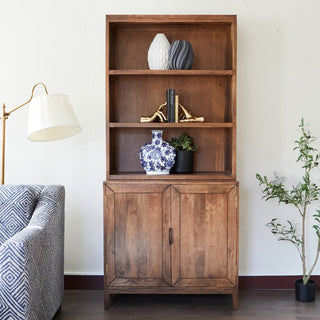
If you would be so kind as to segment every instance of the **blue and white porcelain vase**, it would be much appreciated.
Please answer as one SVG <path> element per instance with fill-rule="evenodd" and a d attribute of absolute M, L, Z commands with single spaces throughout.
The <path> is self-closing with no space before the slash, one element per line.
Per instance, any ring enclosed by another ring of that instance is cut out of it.
<path fill-rule="evenodd" d="M 143 167 L 147 174 L 152 175 L 158 175 L 169 174 L 170 170 L 173 166 L 175 162 L 176 153 L 174 147 L 169 144 L 162 139 L 163 130 L 152 130 L 153 138 L 151 142 L 147 143 L 141 148 L 139 153 L 140 161 Z"/>

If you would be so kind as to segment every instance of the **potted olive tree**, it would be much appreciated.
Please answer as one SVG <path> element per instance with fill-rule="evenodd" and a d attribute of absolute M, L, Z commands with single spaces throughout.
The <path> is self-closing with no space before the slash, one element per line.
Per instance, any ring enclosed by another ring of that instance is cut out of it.
<path fill-rule="evenodd" d="M 175 163 L 172 169 L 173 174 L 174 173 L 192 173 L 193 171 L 193 165 L 194 153 L 198 148 L 198 146 L 193 142 L 193 138 L 184 133 L 177 138 L 173 138 L 168 142 L 175 148 L 176 152 L 176 156 Z"/>
<path fill-rule="evenodd" d="M 304 171 L 301 181 L 299 182 L 290 189 L 284 185 L 284 178 L 277 177 L 273 180 L 256 173 L 256 177 L 263 188 L 262 192 L 264 200 L 276 199 L 280 203 L 293 206 L 296 210 L 296 216 L 301 220 L 298 225 L 294 219 L 288 220 L 284 223 L 277 218 L 272 219 L 267 225 L 271 230 L 274 235 L 278 236 L 277 240 L 282 241 L 287 241 L 296 247 L 302 264 L 302 279 L 297 279 L 295 283 L 296 295 L 296 299 L 300 301 L 313 301 L 315 298 L 315 292 L 316 284 L 310 277 L 318 261 L 320 250 L 320 210 L 314 210 L 312 227 L 307 224 L 310 213 L 310 205 L 318 202 L 319 199 L 320 189 L 313 179 L 314 168 L 318 167 L 320 154 L 318 149 L 313 146 L 314 138 L 306 127 L 302 118 L 299 126 L 301 134 L 299 140 L 295 141 L 295 145 L 294 150 L 298 151 L 298 156 L 297 160 L 301 165 Z M 316 236 L 317 242 L 315 254 L 311 259 L 307 259 L 306 242 L 307 236 L 309 232 L 314 232 Z M 308 267 L 307 264 L 310 260 L 311 262 Z"/>

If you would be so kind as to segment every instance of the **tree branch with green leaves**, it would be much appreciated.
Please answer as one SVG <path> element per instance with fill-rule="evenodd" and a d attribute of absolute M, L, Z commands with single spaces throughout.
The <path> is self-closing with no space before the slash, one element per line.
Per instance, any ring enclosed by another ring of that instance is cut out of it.
<path fill-rule="evenodd" d="M 296 140 L 294 150 L 298 152 L 297 162 L 301 163 L 304 172 L 301 180 L 297 185 L 293 185 L 291 189 L 287 189 L 284 183 L 285 179 L 277 176 L 272 180 L 259 174 L 255 174 L 260 186 L 262 186 L 263 199 L 267 201 L 273 199 L 277 200 L 279 204 L 293 205 L 297 209 L 301 219 L 301 225 L 288 220 L 286 224 L 282 223 L 278 218 L 273 218 L 267 225 L 271 230 L 274 235 L 278 236 L 277 241 L 286 241 L 294 245 L 297 249 L 302 263 L 303 275 L 303 283 L 307 284 L 318 261 L 320 252 L 320 210 L 316 210 L 316 212 L 313 216 L 314 221 L 313 228 L 318 239 L 315 257 L 308 272 L 307 272 L 306 241 L 306 221 L 308 213 L 308 206 L 313 203 L 318 201 L 320 192 L 319 188 L 316 183 L 312 181 L 312 172 L 314 168 L 318 167 L 320 154 L 318 149 L 312 146 L 316 139 L 311 134 L 304 123 L 303 117 L 299 126 L 300 130 L 300 139 Z M 299 226 L 301 230 L 299 234 Z"/>

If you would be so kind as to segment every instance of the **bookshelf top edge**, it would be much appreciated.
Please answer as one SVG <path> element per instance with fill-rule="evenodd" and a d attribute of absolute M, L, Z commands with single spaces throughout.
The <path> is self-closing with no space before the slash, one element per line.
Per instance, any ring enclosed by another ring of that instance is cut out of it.
<path fill-rule="evenodd" d="M 216 23 L 235 23 L 237 19 L 237 15 L 106 15 L 106 22 L 117 23 L 144 23 L 148 24 L 167 23 L 176 23 L 193 24 Z"/>

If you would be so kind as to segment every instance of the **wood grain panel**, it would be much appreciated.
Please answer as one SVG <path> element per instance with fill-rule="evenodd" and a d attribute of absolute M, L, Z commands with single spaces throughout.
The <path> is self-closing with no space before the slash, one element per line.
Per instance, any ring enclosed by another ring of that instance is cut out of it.
<path fill-rule="evenodd" d="M 140 24 L 177 24 L 199 25 L 216 24 L 224 24 L 229 23 L 233 24 L 236 20 L 237 15 L 189 15 L 184 15 L 178 14 L 180 15 L 107 15 L 106 18 L 107 22 L 115 22 L 119 23 L 126 24 L 132 28 L 137 24 L 140 29 Z"/>
<path fill-rule="evenodd" d="M 132 278 L 116 278 L 110 285 L 110 289 L 111 291 L 113 287 L 148 287 L 153 286 L 159 287 L 168 286 L 168 283 L 163 280 L 164 279 L 156 278 L 147 279 L 145 278 L 136 278 L 138 279 Z"/>
<path fill-rule="evenodd" d="M 222 172 L 194 172 L 191 174 L 173 174 L 158 176 L 160 175 L 146 175 L 145 172 L 126 172 L 122 173 L 120 172 L 109 175 L 107 179 L 111 182 L 119 182 L 119 180 L 126 181 L 130 179 L 134 180 L 135 182 L 140 181 L 144 183 L 149 182 L 161 182 L 165 181 L 169 184 L 169 181 L 182 182 L 186 181 L 195 182 L 208 182 L 209 180 L 214 181 L 222 181 L 226 182 L 231 181 L 235 181 L 234 177 L 232 176 L 230 171 L 226 171 Z"/>
<path fill-rule="evenodd" d="M 227 76 L 231 77 L 234 73 L 233 70 L 216 70 L 218 69 L 210 70 L 207 69 L 203 70 L 152 70 L 146 69 L 148 70 L 136 69 L 119 69 L 115 70 L 108 70 L 108 74 L 112 76 L 126 76 L 130 75 L 137 76 L 137 75 L 142 76 Z"/>
<path fill-rule="evenodd" d="M 110 78 L 110 103 L 112 107 L 110 111 L 110 122 L 124 122 L 135 123 L 140 122 L 140 116 L 151 116 L 154 112 L 162 103 L 166 102 L 166 90 L 170 88 L 175 88 L 176 92 L 179 96 L 180 103 L 184 106 L 194 115 L 203 116 L 206 122 L 233 122 L 230 99 L 230 77 L 196 76 L 161 76 L 161 77 L 133 75 L 128 76 L 124 75 Z"/>
<path fill-rule="evenodd" d="M 172 267 L 174 278 L 173 282 L 175 286 L 191 286 L 195 287 L 220 285 L 226 288 L 237 288 L 237 279 L 238 275 L 237 257 L 238 237 L 237 230 L 238 226 L 237 205 L 237 184 L 188 184 L 174 184 L 172 187 L 172 199 L 173 225 L 175 233 L 178 231 L 177 241 L 173 244 L 173 251 L 175 256 Z M 235 305 L 237 302 L 236 292 L 232 292 Z"/>
<path fill-rule="evenodd" d="M 193 137 L 195 142 L 199 145 L 199 149 L 195 152 L 194 159 L 194 173 L 201 173 L 220 172 L 222 173 L 231 172 L 232 133 L 231 128 L 213 128 L 215 129 L 186 128 L 176 129 L 168 128 L 163 132 L 163 137 L 166 142 L 173 137 L 178 137 L 181 133 L 185 133 Z M 110 158 L 111 174 L 136 172 L 145 173 L 140 163 L 139 156 L 139 151 L 141 147 L 152 139 L 151 129 L 143 128 L 111 128 L 110 133 L 113 138 L 111 141 L 113 153 Z"/>
<path fill-rule="evenodd" d="M 229 102 L 231 103 L 232 117 L 234 120 L 234 126 L 232 130 L 232 156 L 233 154 L 232 161 L 232 174 L 235 178 L 236 176 L 236 134 L 237 130 L 236 125 L 237 101 L 236 96 L 237 98 L 237 67 L 236 69 L 237 63 L 237 22 L 236 20 L 232 23 L 231 28 L 231 39 L 232 61 L 232 65 L 234 69 L 234 73 L 231 79 L 230 90 L 231 88 L 230 97 L 231 101 Z"/>
<path fill-rule="evenodd" d="M 163 274 L 163 279 L 168 285 L 172 285 L 172 277 L 171 273 L 172 265 L 172 260 L 173 258 L 171 250 L 171 246 L 169 242 L 169 229 L 172 225 L 171 216 L 171 189 L 172 188 L 168 187 L 163 193 L 162 201 L 163 200 L 162 206 L 163 210 L 162 223 L 162 245 L 163 249 L 162 254 L 163 262 L 162 266 Z"/>
<path fill-rule="evenodd" d="M 150 192 L 155 193 L 162 193 L 169 186 L 166 184 L 156 184 L 150 185 L 150 188 L 146 188 L 146 184 L 139 184 L 133 183 L 135 184 L 115 184 L 109 185 L 109 188 L 116 193 L 145 193 L 149 194 Z"/>
<path fill-rule="evenodd" d="M 180 278 L 202 279 L 225 278 L 227 274 L 227 198 L 225 194 L 181 194 L 180 202 L 181 208 L 180 231 L 181 236 L 180 243 Z"/>
<path fill-rule="evenodd" d="M 228 278 L 234 285 L 238 286 L 238 236 L 239 238 L 238 232 L 239 228 L 238 209 L 238 187 L 233 187 L 228 194 L 228 253 Z"/>
<path fill-rule="evenodd" d="M 112 190 L 105 185 L 105 210 L 104 214 L 105 238 L 104 247 L 105 245 L 105 266 L 104 270 L 106 282 L 105 280 L 105 286 L 106 286 L 115 279 L 115 243 L 114 238 L 115 234 L 114 225 L 114 215 L 115 211 L 114 202 L 114 194 Z"/>
<path fill-rule="evenodd" d="M 109 68 L 110 54 L 110 38 L 112 33 L 110 29 L 110 26 L 108 18 L 106 21 L 106 48 L 105 59 L 106 73 L 105 88 L 105 92 L 106 110 L 105 117 L 106 123 L 110 123 L 110 116 L 109 118 L 110 112 L 110 89 L 108 72 Z M 110 172 L 110 162 L 109 158 L 110 152 L 110 133 L 108 128 L 106 128 L 106 175 L 109 176 Z"/>
<path fill-rule="evenodd" d="M 232 283 L 227 279 L 209 279 L 205 278 L 207 279 L 196 279 L 197 287 L 210 287 L 218 289 L 223 288 L 227 288 L 230 290 L 231 288 L 235 288 L 235 285 Z M 179 281 L 176 285 L 180 287 L 194 287 L 195 285 L 195 280 L 193 279 L 189 279 L 185 278 L 183 279 L 179 279 Z"/>
<path fill-rule="evenodd" d="M 154 286 L 169 285 L 171 282 L 171 262 L 170 247 L 168 241 L 168 231 L 171 222 L 170 217 L 170 189 L 165 185 L 150 184 L 144 186 L 140 184 L 113 184 L 105 187 L 106 197 L 105 203 L 106 209 L 105 215 L 106 237 L 106 248 L 105 248 L 108 265 L 106 285 L 110 286 Z"/>
<path fill-rule="evenodd" d="M 180 194 L 176 188 L 173 185 L 171 188 L 171 195 L 172 217 L 173 239 L 173 245 L 171 246 L 172 262 L 172 284 L 175 285 L 180 277 L 180 245 L 181 241 L 180 236 L 181 238 L 180 229 L 181 213 L 180 198 Z"/>
<path fill-rule="evenodd" d="M 114 150 L 110 155 L 110 170 L 111 174 L 131 172 L 136 172 L 145 173 L 141 165 L 139 158 L 139 152 L 141 147 L 147 142 L 151 141 L 152 137 L 151 130 L 137 129 L 124 129 L 114 129 L 110 130 L 111 140 L 111 150 Z"/>
<path fill-rule="evenodd" d="M 139 122 L 135 123 L 127 122 L 112 122 L 108 124 L 110 128 L 146 128 L 155 129 L 155 128 L 159 129 L 176 128 L 180 129 L 187 128 L 201 128 L 205 129 L 216 128 L 231 128 L 234 126 L 233 123 L 229 122 L 201 122 L 171 123 L 164 122 L 164 123 L 157 122 L 143 123 Z"/>
<path fill-rule="evenodd" d="M 147 58 L 148 49 L 156 33 L 164 33 L 168 39 L 170 43 L 176 40 L 188 40 L 192 45 L 195 55 L 193 69 L 230 69 L 231 63 L 229 56 L 231 56 L 230 47 L 230 32 L 231 24 L 188 24 L 184 23 L 176 24 L 165 23 L 159 24 L 155 23 L 143 24 L 123 24 L 112 23 L 113 33 L 113 37 L 110 47 L 114 51 L 110 55 L 111 60 L 109 65 L 113 69 L 148 69 Z"/>
<path fill-rule="evenodd" d="M 175 286 L 171 287 L 167 286 L 150 287 L 146 286 L 142 287 L 129 286 L 125 287 L 108 287 L 108 292 L 111 294 L 233 294 L 237 289 L 229 285 L 217 287 L 205 286 L 196 287 L 192 286 Z"/>
<path fill-rule="evenodd" d="M 116 238 L 116 277 L 129 278 L 158 278 L 162 277 L 162 218 L 162 199 L 160 194 L 148 194 L 144 193 L 138 194 L 115 194 L 115 205 L 117 214 L 115 218 Z"/>
<path fill-rule="evenodd" d="M 197 184 L 199 185 L 191 184 L 176 184 L 175 187 L 179 192 L 179 193 L 183 193 L 187 194 L 191 193 L 204 194 L 222 194 L 227 193 L 234 188 L 234 184 Z"/>

